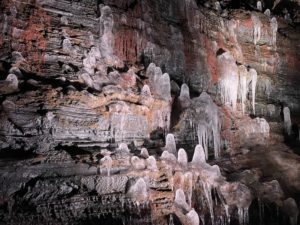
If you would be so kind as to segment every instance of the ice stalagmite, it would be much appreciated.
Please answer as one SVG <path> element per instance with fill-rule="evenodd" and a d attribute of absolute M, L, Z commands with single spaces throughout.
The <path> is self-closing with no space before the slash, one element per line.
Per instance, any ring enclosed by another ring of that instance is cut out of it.
<path fill-rule="evenodd" d="M 182 84 L 180 92 L 180 94 L 179 98 L 180 104 L 183 109 L 187 108 L 190 104 L 190 97 L 189 88 L 186 84 Z"/>
<path fill-rule="evenodd" d="M 148 150 L 146 148 L 142 148 L 141 151 L 140 155 L 144 158 L 148 158 L 149 156 Z"/>
<path fill-rule="evenodd" d="M 146 166 L 145 163 L 144 159 L 140 159 L 139 157 L 135 156 L 134 155 L 131 159 L 131 163 L 134 168 L 134 169 L 138 170 L 142 170 L 145 169 Z"/>
<path fill-rule="evenodd" d="M 271 15 L 270 9 L 266 9 L 264 13 L 266 16 L 270 17 Z"/>
<path fill-rule="evenodd" d="M 188 211 L 189 207 L 189 205 L 187 204 L 185 195 L 183 190 L 181 189 L 177 189 L 175 195 L 175 202 L 177 206 L 187 211 Z"/>
<path fill-rule="evenodd" d="M 143 178 L 139 178 L 134 185 L 131 186 L 128 192 L 128 194 L 138 202 L 144 201 L 146 200 L 148 196 L 147 185 L 144 180 Z"/>
<path fill-rule="evenodd" d="M 198 145 L 195 147 L 194 154 L 192 159 L 192 163 L 196 165 L 199 165 L 206 162 L 204 149 L 203 149 L 202 145 Z"/>
<path fill-rule="evenodd" d="M 292 126 L 290 114 L 290 109 L 288 107 L 284 107 L 283 109 L 284 121 L 284 125 L 285 133 L 288 135 L 292 134 L 291 133 L 291 128 Z"/>
<path fill-rule="evenodd" d="M 261 1 L 257 1 L 257 9 L 260 11 L 262 11 L 262 2 Z"/>
<path fill-rule="evenodd" d="M 255 99 L 256 91 L 257 77 L 257 73 L 255 69 L 251 68 L 249 71 L 250 77 L 251 75 L 252 85 L 252 105 L 254 116 L 255 114 Z"/>
<path fill-rule="evenodd" d="M 180 148 L 178 152 L 178 158 L 177 160 L 179 164 L 185 167 L 186 165 L 187 167 L 187 164 L 188 160 L 186 151 L 182 148 Z"/>
<path fill-rule="evenodd" d="M 101 165 L 105 167 L 107 171 L 107 175 L 110 176 L 110 172 L 112 165 L 112 158 L 110 156 L 106 156 L 104 157 L 100 160 L 101 164 Z"/>
<path fill-rule="evenodd" d="M 166 139 L 166 143 L 165 150 L 166 150 L 171 153 L 175 155 L 177 158 L 177 154 L 176 145 L 175 139 L 173 134 L 167 134 Z"/>
<path fill-rule="evenodd" d="M 252 14 L 251 17 L 253 24 L 253 37 L 254 45 L 256 45 L 259 41 L 261 37 L 261 28 L 262 24 L 258 16 L 254 14 Z"/>
<path fill-rule="evenodd" d="M 147 169 L 151 170 L 152 171 L 156 171 L 158 170 L 156 162 L 156 158 L 155 160 L 154 156 L 151 156 L 146 159 L 147 165 Z"/>
<path fill-rule="evenodd" d="M 186 214 L 188 223 L 190 225 L 198 225 L 200 224 L 199 217 L 197 213 L 193 208 L 191 211 Z"/>
<path fill-rule="evenodd" d="M 247 69 L 244 65 L 240 65 L 242 66 L 239 66 L 239 97 L 241 101 L 242 109 L 243 114 L 245 111 L 245 104 L 247 96 L 248 91 L 247 78 L 248 73 Z"/>
<path fill-rule="evenodd" d="M 233 57 L 230 52 L 224 52 L 224 53 L 218 56 L 217 58 L 218 62 L 218 66 L 221 78 L 220 81 L 219 86 L 220 90 L 221 98 L 224 103 L 229 103 L 232 107 L 234 111 L 236 108 L 237 99 L 238 95 L 239 79 L 238 72 L 238 68 L 236 64 L 236 60 Z"/>

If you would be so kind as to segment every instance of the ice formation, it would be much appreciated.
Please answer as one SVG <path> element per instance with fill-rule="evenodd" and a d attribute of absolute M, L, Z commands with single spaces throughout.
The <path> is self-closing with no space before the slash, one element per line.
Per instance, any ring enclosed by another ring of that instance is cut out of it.
<path fill-rule="evenodd" d="M 259 41 L 261 37 L 261 28 L 262 24 L 258 16 L 254 14 L 251 14 L 251 18 L 253 23 L 253 37 L 254 45 L 256 45 Z"/>
<path fill-rule="evenodd" d="M 242 109 L 243 114 L 245 111 L 245 104 L 247 97 L 248 90 L 247 79 L 248 72 L 246 67 L 244 65 L 240 65 L 242 66 L 239 66 L 239 97 L 241 101 Z"/>
<path fill-rule="evenodd" d="M 107 175 L 110 176 L 110 172 L 112 165 L 112 158 L 109 156 L 105 156 L 100 160 L 101 166 L 104 166 L 105 167 L 107 171 Z"/>
<path fill-rule="evenodd" d="M 270 22 L 270 25 L 272 33 L 272 40 L 271 44 L 276 48 L 276 43 L 277 35 L 278 25 L 276 17 L 273 17 Z"/>
<path fill-rule="evenodd" d="M 199 217 L 197 213 L 197 212 L 193 209 L 186 214 L 188 224 L 191 225 L 199 225 L 200 223 Z"/>
<path fill-rule="evenodd" d="M 186 151 L 182 148 L 180 148 L 178 152 L 178 159 L 177 159 L 179 163 L 180 164 L 185 167 L 186 165 L 187 167 L 188 160 Z"/>
<path fill-rule="evenodd" d="M 175 155 L 171 153 L 168 151 L 163 151 L 162 155 L 161 156 L 162 161 L 163 160 L 167 160 L 171 162 L 176 162 L 177 159 L 176 159 Z"/>
<path fill-rule="evenodd" d="M 151 170 L 152 171 L 156 171 L 158 170 L 156 160 L 154 157 L 155 156 L 151 156 L 146 159 L 147 165 L 147 169 Z"/>
<path fill-rule="evenodd" d="M 200 96 L 194 99 L 194 104 L 197 104 L 196 115 L 197 131 L 198 141 L 200 145 L 202 145 L 205 151 L 206 159 L 208 159 L 208 148 L 210 143 L 212 143 L 214 150 L 214 155 L 217 159 L 220 155 L 220 130 L 219 113 L 217 107 L 210 97 L 206 92 L 202 92 Z"/>
<path fill-rule="evenodd" d="M 148 85 L 144 85 L 141 91 L 141 95 L 144 97 L 151 97 L 151 93 L 150 88 Z"/>
<path fill-rule="evenodd" d="M 134 157 L 131 157 L 131 163 L 134 168 L 134 169 L 138 170 L 142 170 L 146 168 L 145 162 L 144 159 L 140 159 L 140 158 L 136 156 L 132 156 Z"/>
<path fill-rule="evenodd" d="M 144 158 L 148 158 L 149 156 L 148 150 L 146 148 L 142 148 L 141 151 L 140 155 Z"/>
<path fill-rule="evenodd" d="M 193 173 L 191 172 L 186 172 L 184 175 L 184 189 L 186 193 L 187 201 L 190 207 L 191 207 L 192 203 L 192 199 L 193 185 Z"/>
<path fill-rule="evenodd" d="M 220 88 L 221 98 L 224 103 L 228 103 L 232 106 L 233 110 L 235 110 L 237 101 L 238 93 L 239 82 L 238 69 L 235 59 L 233 57 L 230 52 L 225 52 L 217 57 L 220 76 L 221 77 L 219 86 Z"/>
<path fill-rule="evenodd" d="M 188 211 L 189 207 L 190 208 L 186 201 L 186 197 L 183 190 L 181 189 L 177 189 L 175 195 L 175 202 L 177 206 L 187 211 Z"/>
<path fill-rule="evenodd" d="M 290 225 L 297 225 L 297 220 L 299 212 L 296 201 L 292 198 L 287 198 L 283 203 L 283 209 L 285 213 L 289 216 L 290 221 Z"/>
<path fill-rule="evenodd" d="M 169 152 L 173 154 L 177 157 L 177 152 L 175 139 L 173 134 L 167 134 L 166 138 L 166 142 L 165 149 L 166 150 Z"/>
<path fill-rule="evenodd" d="M 206 158 L 204 150 L 202 146 L 198 144 L 195 148 L 192 160 L 192 163 L 196 165 L 199 165 L 206 162 Z"/>
<path fill-rule="evenodd" d="M 283 110 L 284 121 L 284 125 L 285 133 L 288 135 L 292 134 L 291 133 L 291 128 L 292 126 L 290 114 L 290 109 L 288 107 L 284 107 Z"/>
<path fill-rule="evenodd" d="M 251 68 L 249 71 L 250 77 L 251 75 L 252 91 L 252 105 L 254 116 L 255 114 L 255 99 L 256 91 L 257 77 L 257 73 L 255 69 Z"/>
<path fill-rule="evenodd" d="M 270 17 L 271 15 L 270 9 L 266 9 L 264 13 L 266 16 Z"/>
<path fill-rule="evenodd" d="M 262 11 L 262 2 L 261 1 L 257 1 L 257 9 L 260 11 Z"/>
<path fill-rule="evenodd" d="M 131 186 L 127 194 L 128 194 L 138 202 L 142 202 L 146 200 L 148 196 L 147 185 L 143 178 L 139 178 L 134 185 Z"/>
<path fill-rule="evenodd" d="M 216 1 L 215 4 L 215 9 L 219 12 L 223 11 L 222 10 L 221 6 L 219 1 Z"/>
<path fill-rule="evenodd" d="M 179 99 L 181 107 L 183 108 L 187 108 L 190 104 L 190 96 L 189 89 L 188 85 L 184 83 L 181 87 Z"/>
<path fill-rule="evenodd" d="M 122 154 L 129 154 L 130 152 L 130 151 L 126 143 L 120 143 L 118 149 L 117 148 L 118 152 L 120 152 Z"/>

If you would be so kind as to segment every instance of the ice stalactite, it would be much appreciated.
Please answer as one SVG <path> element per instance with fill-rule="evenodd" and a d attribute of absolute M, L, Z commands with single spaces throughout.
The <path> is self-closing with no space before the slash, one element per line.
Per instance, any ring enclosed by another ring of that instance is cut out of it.
<path fill-rule="evenodd" d="M 173 134 L 167 134 L 166 138 L 166 142 L 165 149 L 166 150 L 171 153 L 177 157 L 177 152 L 175 138 Z"/>
<path fill-rule="evenodd" d="M 257 10 L 262 11 L 262 2 L 261 1 L 257 1 Z"/>
<path fill-rule="evenodd" d="M 247 79 L 248 72 L 246 67 L 244 65 L 240 65 L 242 66 L 239 66 L 239 97 L 241 101 L 242 108 L 242 112 L 245 113 L 245 104 L 247 97 L 248 90 Z"/>
<path fill-rule="evenodd" d="M 273 17 L 270 21 L 270 25 L 272 33 L 272 39 L 271 41 L 272 47 L 273 45 L 276 50 L 276 45 L 277 35 L 278 25 L 276 17 Z"/>
<path fill-rule="evenodd" d="M 107 175 L 110 176 L 110 172 L 112 165 L 112 158 L 110 156 L 106 156 L 104 157 L 100 160 L 101 166 L 105 167 L 107 171 Z"/>
<path fill-rule="evenodd" d="M 146 200 L 148 196 L 147 185 L 144 179 L 143 178 L 139 178 L 134 185 L 132 185 L 129 189 L 129 190 L 127 194 L 129 195 L 139 203 L 144 201 Z"/>
<path fill-rule="evenodd" d="M 261 28 L 262 24 L 258 16 L 254 14 L 251 14 L 251 18 L 253 23 L 253 37 L 254 45 L 256 45 L 259 41 L 261 37 Z"/>
<path fill-rule="evenodd" d="M 284 121 L 284 125 L 285 133 L 288 135 L 292 134 L 291 133 L 291 128 L 292 126 L 290 114 L 290 109 L 288 107 L 284 107 L 283 110 Z"/>
<path fill-rule="evenodd" d="M 178 163 L 184 167 L 186 167 L 188 162 L 187 154 L 185 150 L 182 148 L 180 148 L 178 152 L 178 160 L 177 158 Z"/>
<path fill-rule="evenodd" d="M 203 163 L 206 163 L 206 158 L 204 150 L 202 146 L 203 145 L 199 145 L 199 143 L 195 148 L 192 160 L 192 163 L 196 165 L 199 165 Z"/>
<path fill-rule="evenodd" d="M 194 102 L 197 106 L 195 119 L 197 120 L 197 131 L 198 141 L 200 145 L 202 145 L 205 151 L 206 159 L 208 158 L 208 148 L 211 142 L 214 149 L 214 155 L 217 159 L 220 155 L 220 130 L 219 113 L 217 107 L 210 97 L 206 92 L 202 92 L 200 96 L 194 99 Z"/>
<path fill-rule="evenodd" d="M 224 53 L 220 55 L 217 57 L 219 70 L 221 79 L 220 80 L 219 86 L 221 95 L 221 98 L 224 103 L 229 103 L 232 107 L 234 111 L 236 108 L 238 93 L 239 82 L 238 71 L 238 67 L 237 67 L 235 59 L 233 57 L 230 52 L 224 52 Z"/>
<path fill-rule="evenodd" d="M 151 156 L 146 159 L 147 165 L 147 169 L 151 170 L 152 171 L 156 171 L 158 170 L 156 160 L 154 157 L 155 156 Z"/>
<path fill-rule="evenodd" d="M 255 114 L 255 99 L 256 91 L 257 77 L 257 73 L 255 69 L 251 68 L 249 71 L 250 77 L 251 75 L 252 91 L 252 105 L 254 116 Z"/>

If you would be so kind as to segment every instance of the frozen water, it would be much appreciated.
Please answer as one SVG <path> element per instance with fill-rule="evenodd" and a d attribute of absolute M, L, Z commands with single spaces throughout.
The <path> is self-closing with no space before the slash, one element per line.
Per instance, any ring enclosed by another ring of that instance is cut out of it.
<path fill-rule="evenodd" d="M 245 111 L 245 104 L 247 97 L 248 90 L 247 79 L 248 73 L 247 69 L 244 65 L 240 65 L 242 66 L 239 66 L 239 97 L 241 101 L 242 109 L 243 114 Z"/>
<path fill-rule="evenodd" d="M 187 203 L 186 200 L 186 198 L 183 190 L 181 189 L 177 189 L 176 191 L 175 198 L 175 202 L 177 205 L 178 206 L 183 209 L 187 211 L 189 211 L 188 209 L 190 208 Z"/>
<path fill-rule="evenodd" d="M 156 160 L 154 157 L 155 156 L 151 156 L 146 159 L 147 165 L 147 169 L 151 170 L 152 171 L 156 171 L 158 170 Z"/>
<path fill-rule="evenodd" d="M 257 1 L 257 9 L 260 11 L 262 11 L 262 2 L 261 1 Z"/>
<path fill-rule="evenodd" d="M 287 135 L 290 135 L 291 133 L 291 128 L 292 126 L 290 114 L 290 109 L 288 107 L 284 107 L 283 109 L 284 121 L 284 128 Z"/>
<path fill-rule="evenodd" d="M 177 156 L 177 152 L 175 139 L 173 134 L 167 134 L 166 139 L 166 144 L 165 149 L 169 152 L 175 155 L 175 157 Z"/>
<path fill-rule="evenodd" d="M 193 208 L 191 211 L 190 211 L 186 214 L 187 220 L 189 225 L 199 225 L 200 223 L 199 217 L 197 213 Z"/>
<path fill-rule="evenodd" d="M 186 165 L 187 167 L 188 160 L 186 151 L 182 148 L 180 148 L 178 152 L 178 160 L 179 164 L 180 164 L 185 167 Z"/>
<path fill-rule="evenodd" d="M 203 145 L 199 145 L 199 144 L 195 147 L 194 154 L 192 159 L 192 163 L 196 165 L 199 165 L 206 162 L 206 158 L 204 150 L 202 146 Z"/>
<path fill-rule="evenodd" d="M 128 194 L 138 202 L 145 201 L 147 199 L 148 195 L 147 189 L 147 185 L 143 178 L 139 178 L 134 185 L 131 186 L 128 192 Z"/>
<path fill-rule="evenodd" d="M 264 13 L 266 16 L 270 17 L 271 15 L 270 9 L 266 9 Z"/>
<path fill-rule="evenodd" d="M 101 166 L 104 166 L 105 167 L 107 171 L 107 175 L 110 176 L 110 172 L 112 165 L 112 158 L 109 156 L 105 156 L 100 160 Z"/>
<path fill-rule="evenodd" d="M 256 91 L 257 77 L 257 73 L 255 69 L 251 68 L 249 71 L 250 77 L 251 75 L 252 91 L 252 105 L 254 116 L 255 114 L 255 101 Z"/>
<path fill-rule="evenodd" d="M 276 17 L 273 17 L 270 22 L 270 25 L 272 33 L 272 44 L 276 49 L 276 43 L 277 35 L 278 25 Z"/>
<path fill-rule="evenodd" d="M 146 148 L 142 148 L 141 151 L 140 155 L 144 158 L 148 158 L 149 156 L 148 150 Z"/>
<path fill-rule="evenodd" d="M 187 108 L 189 106 L 190 102 L 190 98 L 189 87 L 188 88 L 187 84 L 183 83 L 185 84 L 182 84 L 179 98 L 180 104 L 182 108 Z"/>
<path fill-rule="evenodd" d="M 175 155 L 171 153 L 168 151 L 163 151 L 162 156 L 161 154 L 161 159 L 170 161 L 171 162 L 176 162 L 177 159 L 176 159 Z"/>
<path fill-rule="evenodd" d="M 191 172 L 186 172 L 184 175 L 184 186 L 185 184 L 184 188 L 186 192 L 187 199 L 187 203 L 189 204 L 190 207 L 192 204 L 192 200 L 193 184 L 193 173 Z"/>
<path fill-rule="evenodd" d="M 237 67 L 235 59 L 233 57 L 230 52 L 225 52 L 217 57 L 218 61 L 218 66 L 221 78 L 220 81 L 219 85 L 221 97 L 223 103 L 229 103 L 232 107 L 234 111 L 236 108 L 237 99 L 239 84 L 238 67 Z"/>
<path fill-rule="evenodd" d="M 261 28 L 262 24 L 258 16 L 254 14 L 251 14 L 251 18 L 254 26 L 253 29 L 253 37 L 254 45 L 256 45 L 259 41 L 261 37 Z"/>
<path fill-rule="evenodd" d="M 131 157 L 131 163 L 134 168 L 134 169 L 138 170 L 142 170 L 146 168 L 145 162 L 144 159 L 140 159 L 140 158 L 136 156 L 132 156 L 134 157 Z"/>

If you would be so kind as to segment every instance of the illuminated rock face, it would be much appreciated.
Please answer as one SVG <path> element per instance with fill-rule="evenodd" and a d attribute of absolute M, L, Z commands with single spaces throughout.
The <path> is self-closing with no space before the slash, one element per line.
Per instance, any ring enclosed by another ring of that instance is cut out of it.
<path fill-rule="evenodd" d="M 299 175 L 300 167 L 299 158 L 284 143 L 283 129 L 287 143 L 299 137 L 296 117 L 300 111 L 299 98 L 299 31 L 290 27 L 277 13 L 285 3 L 250 1 L 241 7 L 250 7 L 251 11 L 228 9 L 229 1 L 166 0 L 162 1 L 109 0 L 97 1 L 92 0 L 74 1 L 65 0 L 21 1 L 2 0 L 0 4 L 0 208 L 0 223 L 14 225 L 27 223 L 32 224 L 174 224 L 194 225 L 205 224 L 281 224 L 297 224 L 299 202 L 288 196 L 297 196 L 300 186 Z M 254 220 L 267 203 L 272 215 L 277 209 L 283 221 L 259 221 Z M 286 12 L 285 19 L 291 21 L 291 16 Z M 292 13 L 292 19 L 297 23 L 297 16 Z M 297 10 L 295 0 L 291 5 Z M 284 116 L 281 122 L 280 113 Z"/>

